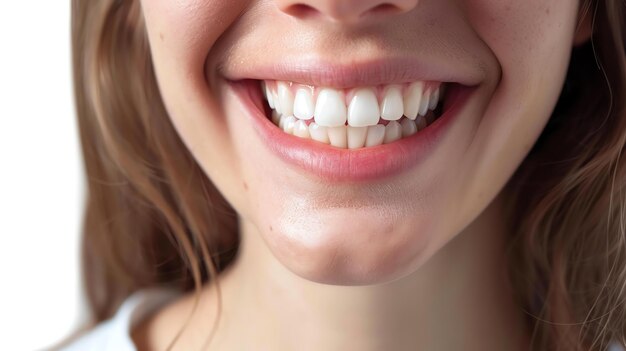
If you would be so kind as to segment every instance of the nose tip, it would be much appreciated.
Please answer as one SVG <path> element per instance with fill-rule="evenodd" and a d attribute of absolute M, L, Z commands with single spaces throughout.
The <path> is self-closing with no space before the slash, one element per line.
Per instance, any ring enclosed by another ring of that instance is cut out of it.
<path fill-rule="evenodd" d="M 350 23 L 354 23 L 376 19 L 381 19 L 410 11 L 417 6 L 419 0 L 276 0 L 279 9 L 283 12 L 291 16 L 302 19 L 314 17 L 321 18 L 335 22 Z"/>

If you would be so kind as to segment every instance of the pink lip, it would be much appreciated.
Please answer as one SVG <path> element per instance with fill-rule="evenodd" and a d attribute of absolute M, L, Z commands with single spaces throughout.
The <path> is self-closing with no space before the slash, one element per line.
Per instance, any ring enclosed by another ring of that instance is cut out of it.
<path fill-rule="evenodd" d="M 257 82 L 252 80 L 229 82 L 230 88 L 249 113 L 245 114 L 269 150 L 286 163 L 326 181 L 340 182 L 372 181 L 392 176 L 418 166 L 432 153 L 474 90 L 473 88 L 455 84 L 447 93 L 443 114 L 425 129 L 411 136 L 389 144 L 353 150 L 336 148 L 313 140 L 300 138 L 283 132 L 268 119 L 264 110 L 263 99 Z"/>
<path fill-rule="evenodd" d="M 382 84 L 422 81 L 432 81 L 458 83 L 465 86 L 474 86 L 479 84 L 484 78 L 479 70 L 472 71 L 445 59 L 437 60 L 432 60 L 405 58 L 396 58 L 374 59 L 367 61 L 342 64 L 336 62 L 332 63 L 322 59 L 301 57 L 295 58 L 284 57 L 278 62 L 261 63 L 254 65 L 234 65 L 227 63 L 221 67 L 221 73 L 227 80 L 236 81 L 247 79 L 287 81 L 309 85 L 339 88 L 346 88 L 362 86 L 374 86 Z"/>

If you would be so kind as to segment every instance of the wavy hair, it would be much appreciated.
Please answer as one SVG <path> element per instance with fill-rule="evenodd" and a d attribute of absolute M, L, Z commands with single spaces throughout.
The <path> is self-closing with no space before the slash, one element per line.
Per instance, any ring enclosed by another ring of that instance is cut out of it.
<path fill-rule="evenodd" d="M 153 286 L 167 286 L 197 291 L 207 282 L 218 283 L 218 275 L 235 257 L 239 244 L 237 215 L 200 168 L 175 131 L 165 110 L 156 82 L 140 5 L 137 0 L 72 0 L 72 38 L 75 96 L 88 190 L 84 216 L 82 252 L 84 282 L 93 323 L 110 318 L 125 298 L 135 291 Z M 620 0 L 592 0 L 581 3 L 581 12 L 592 16 L 592 36 L 589 42 L 573 49 L 569 71 L 556 108 L 540 138 L 503 191 L 509 191 L 510 256 L 510 274 L 520 306 L 527 314 L 533 350 L 605 350 L 611 340 L 626 346 L 626 199 L 626 162 L 622 156 L 626 141 L 626 56 L 624 45 L 626 31 L 624 2 Z"/>
<path fill-rule="evenodd" d="M 541 350 L 605 350 L 610 341 L 626 346 L 626 226 L 626 162 L 622 154 L 626 144 L 626 102 L 625 5 L 624 1 L 599 0 L 582 2 L 580 16 L 590 15 L 593 33 L 589 42 L 573 50 L 566 80 L 556 108 L 541 136 L 508 185 L 511 214 L 509 220 L 512 236 L 509 244 L 511 277 L 522 306 L 528 314 L 528 322 L 533 332 L 531 344 Z"/>

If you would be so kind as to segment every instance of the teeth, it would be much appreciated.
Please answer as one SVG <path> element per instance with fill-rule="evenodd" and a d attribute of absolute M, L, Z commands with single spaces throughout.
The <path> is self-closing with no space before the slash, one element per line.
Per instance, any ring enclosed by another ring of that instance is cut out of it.
<path fill-rule="evenodd" d="M 282 108 L 278 98 L 278 96 L 275 91 L 272 91 L 271 94 L 271 98 L 275 106 L 274 108 L 279 114 L 284 115 L 282 112 Z"/>
<path fill-rule="evenodd" d="M 420 131 L 427 127 L 427 123 L 428 124 L 425 117 L 419 115 L 415 121 L 417 127 L 419 132 Z"/>
<path fill-rule="evenodd" d="M 418 131 L 415 122 L 411 120 L 407 119 L 404 119 L 401 121 L 402 137 L 406 137 L 410 136 L 414 134 Z"/>
<path fill-rule="evenodd" d="M 308 127 L 305 122 L 301 120 L 297 120 L 294 125 L 293 128 L 293 135 L 303 138 L 310 138 L 309 130 Z"/>
<path fill-rule="evenodd" d="M 368 127 L 359 127 L 347 126 L 347 132 L 348 148 L 351 149 L 361 148 L 364 146 L 366 138 Z"/>
<path fill-rule="evenodd" d="M 270 108 L 274 109 L 275 105 L 274 104 L 274 100 L 272 97 L 272 95 L 269 87 L 264 81 L 263 86 L 263 92 L 267 101 L 270 107 Z"/>
<path fill-rule="evenodd" d="M 357 127 L 364 127 L 378 124 L 380 114 L 378 102 L 374 91 L 370 89 L 358 89 L 354 94 L 349 106 L 347 119 L 350 126 Z"/>
<path fill-rule="evenodd" d="M 367 135 L 366 137 L 365 146 L 368 147 L 375 146 L 383 144 L 385 134 L 386 126 L 379 124 L 377 125 L 368 127 Z"/>
<path fill-rule="evenodd" d="M 291 116 L 288 116 L 284 118 L 283 123 L 283 130 L 284 132 L 289 134 L 293 134 L 293 129 L 296 121 L 295 117 Z"/>
<path fill-rule="evenodd" d="M 344 101 L 345 99 L 343 93 L 333 89 L 325 88 L 319 92 L 314 113 L 315 122 L 320 125 L 329 127 L 344 126 L 347 119 L 347 115 L 346 106 Z"/>
<path fill-rule="evenodd" d="M 295 117 L 302 120 L 308 120 L 314 117 L 314 108 L 312 95 L 310 90 L 305 88 L 301 88 L 297 91 L 294 103 L 293 112 Z"/>
<path fill-rule="evenodd" d="M 274 124 L 277 125 L 279 124 L 281 117 L 281 115 L 275 110 L 273 111 L 272 112 L 272 119 L 271 119 Z M 271 94 L 270 95 L 271 97 Z"/>
<path fill-rule="evenodd" d="M 429 104 L 429 108 L 430 110 L 434 110 L 437 107 L 439 100 L 440 89 L 438 87 L 432 94 L 430 98 Z"/>
<path fill-rule="evenodd" d="M 402 129 L 400 124 L 396 121 L 390 121 L 385 127 L 385 134 L 383 142 L 386 144 L 393 142 L 400 139 L 402 136 Z"/>
<path fill-rule="evenodd" d="M 309 126 L 309 131 L 311 138 L 312 139 L 323 143 L 328 144 L 330 143 L 328 134 L 327 127 L 321 126 L 314 122 L 312 122 Z"/>
<path fill-rule="evenodd" d="M 280 82 L 277 84 L 278 96 L 278 105 L 280 106 L 280 110 L 283 115 L 293 115 L 294 99 L 289 86 L 285 82 Z"/>
<path fill-rule="evenodd" d="M 434 112 L 446 87 L 440 84 L 418 81 L 411 83 L 372 87 L 362 87 L 347 89 L 319 88 L 286 82 L 263 81 L 260 89 L 272 110 L 271 121 L 286 133 L 302 138 L 310 139 L 339 148 L 357 149 L 391 143 L 402 138 L 408 137 L 424 129 L 437 118 Z"/>
<path fill-rule="evenodd" d="M 341 126 L 331 127 L 327 128 L 327 130 L 330 142 L 331 145 L 340 148 L 347 148 L 347 137 L 346 126 Z"/>
<path fill-rule="evenodd" d="M 278 122 L 278 127 L 282 130 L 284 130 L 284 124 L 286 117 L 284 116 L 280 116 L 279 123 Z"/>
<path fill-rule="evenodd" d="M 409 85 L 404 97 L 404 114 L 408 119 L 414 120 L 417 116 L 421 104 L 424 87 L 423 82 L 416 82 Z"/>
<path fill-rule="evenodd" d="M 278 123 L 279 126 L 284 132 L 301 138 L 310 139 L 339 148 L 357 149 L 359 148 L 377 146 L 383 144 L 387 144 L 412 135 L 425 128 L 428 122 L 425 117 L 419 115 L 415 121 L 403 118 L 399 121 L 390 121 L 386 126 L 381 124 L 365 127 L 342 126 L 330 127 L 321 126 L 312 121 L 308 126 L 306 121 L 297 119 L 293 116 L 281 116 Z"/>
<path fill-rule="evenodd" d="M 401 118 L 404 113 L 402 93 L 402 88 L 398 85 L 392 85 L 387 88 L 381 105 L 381 118 L 387 120 L 397 120 Z"/>
<path fill-rule="evenodd" d="M 422 99 L 420 103 L 419 110 L 418 112 L 420 116 L 425 116 L 428 111 L 429 105 L 429 92 L 426 92 L 422 97 Z"/>

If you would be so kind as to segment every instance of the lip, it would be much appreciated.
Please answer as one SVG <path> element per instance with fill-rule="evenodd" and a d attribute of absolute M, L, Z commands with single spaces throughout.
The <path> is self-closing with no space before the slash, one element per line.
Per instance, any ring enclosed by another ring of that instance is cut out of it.
<path fill-rule="evenodd" d="M 466 86 L 477 86 L 484 78 L 479 70 L 468 70 L 446 59 L 434 60 L 395 57 L 355 62 L 340 63 L 336 57 L 334 61 L 328 61 L 318 57 L 305 57 L 296 58 L 290 57 L 284 57 L 278 62 L 267 62 L 254 65 L 236 65 L 230 62 L 225 62 L 220 68 L 220 74 L 229 81 L 238 81 L 248 79 L 285 81 L 321 87 L 346 88 L 365 86 L 374 86 L 384 84 L 413 82 L 417 80 L 456 83 Z"/>
<path fill-rule="evenodd" d="M 379 180 L 396 175 L 420 165 L 435 149 L 476 88 L 455 84 L 447 91 L 442 114 L 426 128 L 413 135 L 388 144 L 358 149 L 340 149 L 309 139 L 300 138 L 283 132 L 267 118 L 262 95 L 257 80 L 227 81 L 227 85 L 246 111 L 244 114 L 268 149 L 281 160 L 301 171 L 329 182 L 355 182 Z"/>

